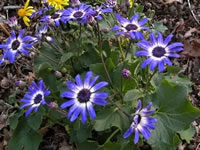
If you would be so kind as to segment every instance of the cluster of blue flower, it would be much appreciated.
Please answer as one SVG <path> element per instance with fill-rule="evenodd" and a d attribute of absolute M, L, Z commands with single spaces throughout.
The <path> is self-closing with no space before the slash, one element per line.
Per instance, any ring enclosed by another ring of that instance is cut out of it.
<path fill-rule="evenodd" d="M 157 65 L 160 72 L 164 71 L 164 64 L 172 65 L 172 63 L 168 57 L 179 57 L 179 55 L 175 53 L 183 50 L 182 45 L 184 44 L 177 42 L 170 44 L 169 43 L 174 35 L 169 35 L 164 41 L 162 34 L 158 32 L 158 36 L 154 35 L 149 28 L 143 25 L 148 21 L 146 17 L 139 21 L 139 15 L 136 14 L 129 20 L 116 13 L 116 18 L 119 24 L 111 28 L 115 31 L 117 31 L 117 36 L 123 35 L 128 38 L 136 40 L 140 40 L 136 45 L 142 49 L 136 52 L 136 56 L 147 56 L 148 58 L 142 63 L 141 67 L 143 68 L 150 64 L 150 70 L 153 71 Z M 52 15 L 46 15 L 42 16 L 41 21 L 42 25 L 38 33 L 34 37 L 30 36 L 24 36 L 25 30 L 21 30 L 18 36 L 16 36 L 15 32 L 11 30 L 11 34 L 6 44 L 1 44 L 0 48 L 4 50 L 2 58 L 0 60 L 0 65 L 6 60 L 14 64 L 15 59 L 19 54 L 19 52 L 25 55 L 29 54 L 28 49 L 32 48 L 34 43 L 42 40 L 43 34 L 47 33 L 50 24 L 54 24 L 58 27 L 62 21 L 62 23 L 66 23 L 70 21 L 76 21 L 79 23 L 88 23 L 88 20 L 102 20 L 102 14 L 106 13 L 110 13 L 114 10 L 111 7 L 115 5 L 114 1 L 109 1 L 106 5 L 102 5 L 98 7 L 94 8 L 92 6 L 81 3 L 78 6 L 57 11 Z M 96 119 L 96 114 L 94 108 L 94 104 L 104 106 L 108 103 L 104 100 L 108 97 L 108 93 L 104 92 L 96 92 L 100 89 L 108 84 L 107 82 L 103 81 L 96 84 L 95 83 L 99 77 L 97 76 L 92 78 L 92 72 L 87 72 L 83 83 L 79 74 L 75 78 L 75 83 L 67 81 L 66 85 L 70 91 L 66 91 L 61 94 L 61 97 L 69 99 L 60 106 L 63 109 L 70 107 L 66 117 L 72 122 L 75 121 L 80 114 L 82 123 L 85 124 L 87 120 L 87 111 L 92 119 Z M 135 136 L 134 142 L 137 143 L 139 139 L 139 131 L 143 135 L 145 139 L 149 139 L 151 135 L 150 129 L 155 129 L 155 124 L 158 120 L 149 116 L 155 112 L 155 110 L 151 110 L 152 103 L 142 109 L 141 102 L 139 99 L 136 111 L 133 117 L 133 121 L 129 129 L 124 133 L 124 139 L 131 135 L 134 130 Z M 31 106 L 26 112 L 25 116 L 28 116 L 33 110 L 37 112 L 39 106 L 46 104 L 45 97 L 51 93 L 45 86 L 43 80 L 41 80 L 38 85 L 34 81 L 29 88 L 29 92 L 20 101 L 24 103 L 20 108 Z M 41 10 L 33 14 L 32 18 L 38 15 L 41 15 L 53 8 L 49 7 Z M 145 40 L 142 30 L 150 31 L 150 41 Z M 50 41 L 54 41 L 50 37 Z"/>

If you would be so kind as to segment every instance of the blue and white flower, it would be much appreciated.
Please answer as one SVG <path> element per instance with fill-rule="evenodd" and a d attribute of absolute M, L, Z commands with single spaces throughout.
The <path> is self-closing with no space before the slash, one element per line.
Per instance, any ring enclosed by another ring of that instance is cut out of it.
<path fill-rule="evenodd" d="M 136 56 L 147 56 L 148 58 L 142 63 L 141 67 L 144 68 L 148 65 L 150 65 L 150 70 L 153 71 L 157 65 L 160 72 L 164 71 L 165 67 L 163 66 L 166 64 L 170 66 L 172 65 L 172 63 L 168 57 L 173 57 L 178 58 L 179 56 L 179 55 L 175 53 L 183 50 L 183 44 L 179 42 L 177 42 L 170 44 L 169 43 L 171 40 L 173 36 L 173 35 L 170 34 L 164 41 L 161 33 L 158 33 L 157 39 L 156 37 L 152 32 L 150 35 L 150 42 L 145 40 L 143 40 L 137 44 L 138 46 L 142 48 L 142 50 L 136 52 Z"/>
<path fill-rule="evenodd" d="M 24 36 L 25 31 L 23 28 L 23 31 L 22 29 L 17 37 L 15 33 L 12 29 L 11 34 L 11 35 L 8 39 L 7 43 L 6 44 L 2 44 L 1 43 L 0 48 L 5 49 L 4 54 L 4 59 L 10 60 L 9 61 L 10 63 L 14 63 L 15 59 L 19 54 L 19 52 L 25 55 L 28 55 L 29 53 L 28 49 L 32 48 L 33 45 L 36 38 L 35 38 L 31 36 Z"/>
<path fill-rule="evenodd" d="M 63 103 L 61 106 L 62 109 L 69 107 L 71 107 L 70 108 L 67 114 L 67 118 L 70 119 L 71 122 L 75 121 L 79 115 L 80 113 L 81 119 L 83 124 L 85 124 L 87 120 L 87 111 L 92 119 L 96 119 L 96 115 L 93 104 L 104 106 L 108 103 L 104 100 L 108 97 L 108 93 L 104 92 L 96 92 L 100 89 L 108 84 L 107 82 L 103 81 L 96 84 L 95 83 L 99 77 L 99 76 L 92 78 L 92 72 L 87 72 L 85 76 L 84 82 L 82 82 L 80 75 L 77 75 L 75 78 L 76 83 L 69 81 L 66 82 L 66 86 L 70 89 L 70 91 L 66 91 L 61 94 L 61 97 L 68 98 L 69 100 Z"/>
<path fill-rule="evenodd" d="M 93 11 L 90 5 L 88 5 L 81 3 L 78 7 L 72 8 L 68 8 L 65 10 L 64 11 L 64 12 L 61 18 L 62 18 L 62 19 L 65 23 L 71 20 L 76 21 L 78 21 L 79 25 L 81 23 L 86 23 L 87 19 L 87 15 L 89 14 L 91 14 L 89 13 Z"/>
<path fill-rule="evenodd" d="M 106 3 L 104 5 L 109 8 L 114 8 L 117 4 L 117 0 L 106 0 Z"/>
<path fill-rule="evenodd" d="M 119 31 L 115 34 L 120 35 L 125 35 L 127 37 L 131 37 L 133 39 L 138 39 L 136 40 L 144 39 L 144 37 L 142 33 L 140 32 L 143 30 L 149 30 L 149 28 L 144 26 L 143 25 L 148 21 L 147 18 L 143 18 L 143 19 L 139 21 L 138 22 L 139 16 L 140 15 L 136 14 L 129 20 L 120 16 L 119 14 L 116 14 L 116 18 L 117 20 L 120 24 L 120 26 L 116 25 L 112 28 L 115 31 Z"/>
<path fill-rule="evenodd" d="M 102 14 L 106 13 L 110 13 L 114 11 L 113 10 L 112 8 L 104 8 L 104 7 L 102 4 L 101 6 L 97 6 L 92 13 L 91 13 L 94 18 L 98 20 L 102 20 L 103 18 L 102 19 Z"/>
<path fill-rule="evenodd" d="M 40 105 L 44 105 L 46 104 L 45 97 L 49 95 L 50 95 L 51 92 L 47 89 L 45 87 L 43 80 L 40 80 L 39 84 L 37 85 L 34 81 L 29 87 L 29 93 L 26 93 L 23 99 L 21 99 L 21 103 L 22 102 L 25 104 L 21 105 L 20 109 L 22 109 L 26 107 L 30 107 L 29 108 L 26 112 L 25 115 L 26 117 L 29 116 L 30 113 L 34 110 L 36 112 L 37 112 Z"/>
<path fill-rule="evenodd" d="M 126 138 L 130 136 L 134 131 L 135 133 L 134 142 L 135 144 L 138 143 L 139 139 L 139 133 L 141 133 L 147 141 L 150 138 L 151 134 L 150 129 L 155 129 L 155 124 L 157 121 L 157 119 L 149 116 L 155 112 L 155 110 L 150 110 L 152 105 L 152 103 L 148 103 L 150 104 L 143 108 L 142 109 L 142 104 L 140 100 L 139 99 L 138 103 L 133 121 L 131 125 L 128 130 L 124 133 L 123 137 Z"/>

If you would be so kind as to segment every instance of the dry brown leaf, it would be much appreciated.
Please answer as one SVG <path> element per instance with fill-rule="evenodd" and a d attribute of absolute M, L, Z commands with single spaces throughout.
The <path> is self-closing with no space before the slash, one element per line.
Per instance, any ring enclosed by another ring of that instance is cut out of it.
<path fill-rule="evenodd" d="M 175 2 L 178 2 L 183 3 L 183 0 L 164 0 L 166 1 L 163 3 L 168 4 Z"/>
<path fill-rule="evenodd" d="M 193 35 L 191 34 L 196 32 L 199 33 L 200 33 L 200 30 L 197 28 L 190 28 L 189 31 L 186 32 L 184 36 L 184 38 L 187 38 Z"/>
<path fill-rule="evenodd" d="M 193 40 L 190 42 L 186 40 L 184 42 L 184 50 L 181 54 L 181 56 L 186 57 L 200 57 L 200 39 L 196 39 L 194 40 Z"/>

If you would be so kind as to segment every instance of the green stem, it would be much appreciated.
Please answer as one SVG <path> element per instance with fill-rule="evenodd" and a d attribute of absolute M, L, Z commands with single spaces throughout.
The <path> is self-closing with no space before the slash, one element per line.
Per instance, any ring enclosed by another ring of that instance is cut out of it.
<path fill-rule="evenodd" d="M 120 131 L 120 129 L 119 128 L 115 130 L 107 139 L 103 145 L 104 145 L 110 141 L 114 136 L 116 133 Z"/>
<path fill-rule="evenodd" d="M 122 61 L 126 60 L 125 59 L 125 56 L 123 51 L 122 48 L 121 43 L 119 39 L 117 39 L 118 41 L 118 43 L 120 51 L 122 57 Z"/>

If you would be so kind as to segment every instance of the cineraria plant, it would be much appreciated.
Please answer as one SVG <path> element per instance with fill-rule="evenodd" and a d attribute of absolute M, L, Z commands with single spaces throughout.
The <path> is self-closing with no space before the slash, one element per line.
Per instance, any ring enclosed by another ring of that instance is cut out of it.
<path fill-rule="evenodd" d="M 35 53 L 33 70 L 36 76 L 35 80 L 29 86 L 27 83 L 27 90 L 21 98 L 16 97 L 16 108 L 20 108 L 15 114 L 10 117 L 10 124 L 12 131 L 12 137 L 8 146 L 10 150 L 37 150 L 42 140 L 43 133 L 43 129 L 51 128 L 53 125 L 62 126 L 65 131 L 69 136 L 69 144 L 71 144 L 79 150 L 84 150 L 88 149 L 97 150 L 103 149 L 110 150 L 114 149 L 127 150 L 137 149 L 147 145 L 157 150 L 170 150 L 176 148 L 184 138 L 191 139 L 193 130 L 190 123 L 196 118 L 200 116 L 200 111 L 191 105 L 188 99 L 188 94 L 191 90 L 191 83 L 185 76 L 178 74 L 181 69 L 173 65 L 173 60 L 169 60 L 172 56 L 175 60 L 179 56 L 179 52 L 183 50 L 183 44 L 180 42 L 171 42 L 173 35 L 167 35 L 164 30 L 160 32 L 152 25 L 148 21 L 152 15 L 149 14 L 144 15 L 142 6 L 132 1 L 113 0 L 99 1 L 94 3 L 90 1 L 85 2 L 77 0 L 43 0 L 41 10 L 37 10 L 29 5 L 29 0 L 26 1 L 24 9 L 18 11 L 19 16 L 24 18 L 25 25 L 33 20 L 37 21 L 37 27 L 33 35 L 28 35 L 24 29 L 19 31 L 10 31 L 11 35 L 5 43 L 0 44 L 0 49 L 2 53 L 0 60 L 1 67 L 7 67 L 8 62 L 12 65 L 19 60 L 18 54 L 26 55 L 30 57 L 29 52 Z M 128 12 L 122 11 L 120 6 L 126 6 L 127 2 L 131 8 Z M 18 85 L 25 82 L 21 80 Z M 184 136 L 189 132 L 189 137 Z"/>

